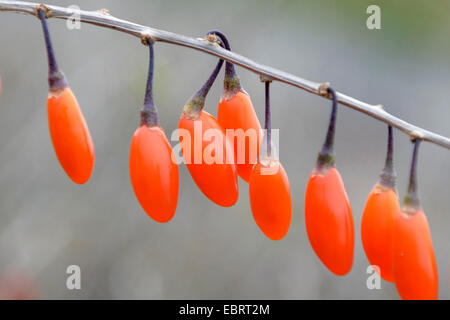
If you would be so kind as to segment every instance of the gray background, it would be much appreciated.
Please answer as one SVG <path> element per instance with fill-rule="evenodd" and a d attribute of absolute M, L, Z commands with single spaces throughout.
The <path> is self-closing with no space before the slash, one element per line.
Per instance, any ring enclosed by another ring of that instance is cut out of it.
<path fill-rule="evenodd" d="M 35 17 L 9 13 L 0 13 L 0 74 L 4 83 L 0 102 L 0 277 L 8 279 L 10 274 L 19 274 L 39 298 L 150 298 L 171 298 L 366 299 L 399 299 L 394 286 L 383 281 L 381 290 L 368 290 L 366 284 L 368 263 L 360 242 L 360 217 L 367 196 L 384 164 L 386 125 L 345 107 L 339 109 L 336 142 L 337 165 L 343 177 L 353 209 L 356 236 L 354 266 L 346 277 L 335 277 L 322 266 L 309 245 L 304 226 L 303 202 L 306 182 L 324 138 L 330 107 L 329 101 L 279 83 L 272 84 L 273 128 L 280 128 L 280 159 L 289 175 L 293 202 L 293 219 L 289 234 L 278 243 L 265 238 L 254 223 L 249 207 L 248 186 L 240 180 L 240 201 L 232 208 L 221 208 L 207 200 L 196 187 L 184 165 L 180 166 L 180 193 L 177 213 L 170 223 L 162 225 L 150 220 L 141 209 L 132 192 L 128 172 L 128 155 L 131 137 L 139 122 L 139 110 L 142 106 L 149 52 L 135 37 L 85 24 L 79 30 L 68 30 L 63 20 L 50 20 L 49 24 L 58 61 L 79 101 L 95 142 L 96 160 L 93 175 L 85 186 L 74 185 L 66 176 L 56 160 L 49 137 L 46 117 L 47 63 L 40 23 Z M 108 8 L 113 15 L 142 24 L 200 38 L 210 29 L 219 29 L 227 34 L 235 51 L 258 61 L 315 81 L 330 81 L 336 89 L 373 104 L 383 104 L 391 114 L 450 137 L 450 57 L 448 1 L 378 1 L 382 11 L 382 30 L 372 32 L 366 28 L 366 8 L 373 1 L 162 1 L 73 1 L 47 1 L 62 5 L 78 4 L 84 10 Z M 168 135 L 176 128 L 181 109 L 189 96 L 200 87 L 216 63 L 216 58 L 185 48 L 162 43 L 156 45 L 155 100 L 159 108 L 161 123 Z M 421 147 L 419 166 L 419 189 L 432 234 L 440 277 L 439 298 L 449 298 L 450 151 L 425 142 Z M 405 194 L 411 151 L 408 136 L 395 131 L 395 159 L 400 197 Z M 263 87 L 256 74 L 237 68 L 244 86 L 251 96 L 258 115 L 263 123 Z M 82 272 L 82 290 L 67 291 L 65 270 L 70 263 L 80 265 Z M 208 98 L 206 110 L 215 115 L 222 88 L 222 73 Z"/>

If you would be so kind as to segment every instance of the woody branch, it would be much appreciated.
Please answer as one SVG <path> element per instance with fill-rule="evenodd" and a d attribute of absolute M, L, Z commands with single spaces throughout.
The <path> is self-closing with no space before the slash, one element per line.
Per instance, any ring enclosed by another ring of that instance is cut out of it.
<path fill-rule="evenodd" d="M 83 22 L 127 33 L 143 40 L 150 38 L 155 41 L 164 42 L 195 49 L 221 58 L 251 71 L 264 78 L 282 82 L 300 88 L 309 92 L 329 99 L 331 98 L 327 92 L 328 83 L 319 83 L 304 79 L 272 67 L 261 64 L 241 55 L 226 50 L 206 39 L 196 39 L 182 35 L 141 25 L 114 17 L 105 10 L 91 11 L 78 10 L 56 6 L 29 2 L 0 0 L 0 11 L 9 11 L 37 16 L 37 8 L 45 8 L 47 18 L 72 19 L 75 15 Z M 450 138 L 432 132 L 414 125 L 394 116 L 387 112 L 379 105 L 372 105 L 336 91 L 337 101 L 341 104 L 363 113 L 375 119 L 390 125 L 409 135 L 411 139 L 418 139 L 430 142 L 450 150 Z"/>

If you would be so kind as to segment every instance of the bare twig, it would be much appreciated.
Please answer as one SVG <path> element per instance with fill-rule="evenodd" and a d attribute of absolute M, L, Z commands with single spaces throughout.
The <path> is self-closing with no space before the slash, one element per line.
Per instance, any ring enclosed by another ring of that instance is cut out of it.
<path fill-rule="evenodd" d="M 310 81 L 268 66 L 263 65 L 238 54 L 226 50 L 206 40 L 192 38 L 162 30 L 152 28 L 116 18 L 103 9 L 98 11 L 89 11 L 77 10 L 49 5 L 44 5 L 47 9 L 46 16 L 49 18 L 70 19 L 75 13 L 81 21 L 99 26 L 116 30 L 130 34 L 142 39 L 150 38 L 156 41 L 165 42 L 191 48 L 216 56 L 257 73 L 260 77 L 275 80 L 289 84 L 329 99 L 329 95 L 323 93 L 324 84 Z M 413 125 L 388 113 L 377 105 L 373 105 L 363 102 L 339 92 L 335 92 L 339 103 L 366 114 L 378 120 L 389 124 L 407 134 L 413 139 L 419 139 L 436 144 L 450 150 L 450 138 L 445 137 Z M 0 11 L 9 11 L 36 15 L 36 10 L 41 4 L 28 2 L 0 0 Z"/>

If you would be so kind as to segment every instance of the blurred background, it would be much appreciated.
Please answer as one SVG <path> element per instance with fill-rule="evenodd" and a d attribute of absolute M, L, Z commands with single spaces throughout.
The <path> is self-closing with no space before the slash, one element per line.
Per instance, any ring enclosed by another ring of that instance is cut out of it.
<path fill-rule="evenodd" d="M 363 251 L 360 238 L 361 215 L 366 199 L 384 164 L 387 131 L 386 125 L 343 106 L 339 108 L 335 148 L 336 162 L 345 183 L 352 206 L 355 226 L 355 255 L 353 270 L 345 277 L 334 277 L 320 262 L 310 247 L 304 224 L 304 195 L 306 182 L 324 138 L 330 111 L 330 101 L 277 82 L 272 85 L 272 126 L 280 129 L 280 159 L 289 175 L 293 204 L 293 218 L 290 231 L 282 241 L 274 242 L 265 237 L 253 221 L 248 198 L 248 185 L 240 180 L 240 199 L 233 208 L 222 208 L 209 201 L 197 188 L 184 165 L 180 166 L 180 192 L 177 213 L 172 221 L 163 225 L 153 222 L 141 209 L 132 191 L 128 171 L 128 154 L 132 135 L 139 123 L 139 110 L 142 105 L 148 64 L 148 51 L 136 37 L 83 23 L 80 30 L 68 30 L 64 20 L 50 19 L 49 24 L 57 59 L 79 101 L 95 142 L 96 160 L 93 176 L 85 186 L 74 185 L 58 164 L 49 139 L 46 114 L 47 78 L 47 60 L 40 22 L 34 16 L 0 12 L 0 72 L 3 88 L 0 100 L 0 277 L 0 292 L 9 292 L 22 297 L 75 299 L 198 299 L 399 299 L 394 285 L 383 281 L 380 290 L 369 290 L 366 285 L 368 261 Z M 381 9 L 382 30 L 368 30 L 366 9 L 373 1 L 204 0 L 100 1 L 49 1 L 65 7 L 76 3 L 83 10 L 109 9 L 114 16 L 141 24 L 194 37 L 202 37 L 211 29 L 221 30 L 228 36 L 235 51 L 257 61 L 314 81 L 329 81 L 335 89 L 370 103 L 381 104 L 395 116 L 446 136 L 450 136 L 450 43 L 447 39 L 450 30 L 449 1 L 376 1 Z M 204 83 L 218 58 L 185 48 L 159 42 L 155 48 L 155 101 L 159 109 L 161 123 L 168 137 L 176 127 L 183 104 Z M 425 142 L 421 147 L 418 178 L 422 205 L 429 221 L 440 277 L 439 298 L 449 299 L 450 151 Z M 405 194 L 412 148 L 408 136 L 395 130 L 395 160 L 400 198 Z M 262 124 L 264 111 L 264 87 L 256 74 L 237 67 L 244 88 L 248 91 Z M 81 268 L 81 290 L 68 290 L 66 268 L 73 263 Z M 222 89 L 222 72 L 208 97 L 206 110 L 215 116 Z"/>

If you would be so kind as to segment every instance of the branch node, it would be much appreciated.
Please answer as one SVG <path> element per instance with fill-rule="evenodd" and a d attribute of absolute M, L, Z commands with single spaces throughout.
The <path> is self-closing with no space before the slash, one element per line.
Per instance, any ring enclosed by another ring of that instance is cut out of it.
<path fill-rule="evenodd" d="M 97 12 L 105 15 L 112 16 L 108 9 L 104 8 L 96 10 Z"/>
<path fill-rule="evenodd" d="M 376 104 L 378 105 L 375 105 L 375 107 L 381 110 L 384 110 L 384 106 L 380 104 Z"/>
<path fill-rule="evenodd" d="M 410 139 L 413 143 L 416 139 L 423 140 L 424 138 L 424 136 L 422 132 L 415 130 L 417 131 L 412 131 L 409 135 L 410 137 Z"/>
<path fill-rule="evenodd" d="M 266 83 L 264 82 L 269 82 L 269 83 L 273 81 L 273 78 L 269 76 L 265 75 L 261 75 L 260 73 L 260 81 Z"/>
<path fill-rule="evenodd" d="M 40 10 L 44 12 L 45 18 L 49 18 L 51 14 L 51 10 L 44 4 L 42 3 L 38 5 L 35 10 L 35 14 L 39 20 L 40 18 L 39 12 Z"/>
<path fill-rule="evenodd" d="M 320 96 L 329 97 L 330 99 L 330 93 L 329 95 L 328 88 L 330 87 L 330 83 L 329 82 L 325 82 L 320 84 L 318 89 L 318 93 Z"/>
<path fill-rule="evenodd" d="M 148 34 L 141 34 L 141 40 L 142 44 L 148 46 L 150 40 L 153 44 L 156 42 L 156 38 Z"/>
<path fill-rule="evenodd" d="M 205 40 L 212 44 L 219 44 L 219 42 L 217 36 L 213 34 L 209 34 L 203 39 Z"/>
<path fill-rule="evenodd" d="M 221 47 L 221 43 L 218 37 L 214 34 L 209 34 L 204 38 L 198 38 L 196 39 L 202 41 L 206 41 L 210 44 L 213 45 L 220 47 Z"/>

